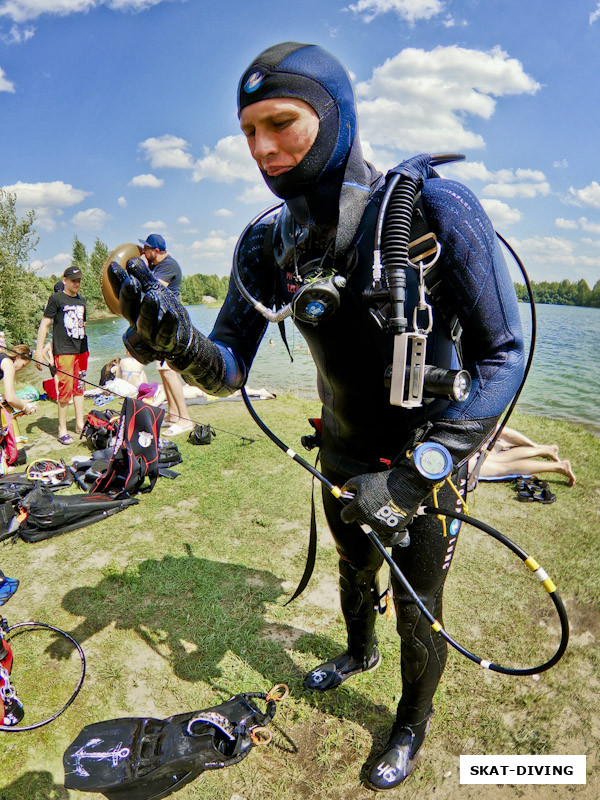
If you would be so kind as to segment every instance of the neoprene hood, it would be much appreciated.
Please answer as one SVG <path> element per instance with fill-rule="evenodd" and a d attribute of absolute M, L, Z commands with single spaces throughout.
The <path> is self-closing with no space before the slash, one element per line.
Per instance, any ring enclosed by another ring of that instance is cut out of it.
<path fill-rule="evenodd" d="M 261 53 L 244 72 L 238 87 L 238 117 L 246 106 L 267 99 L 289 97 L 307 102 L 319 116 L 319 129 L 316 139 L 308 153 L 295 168 L 279 176 L 271 177 L 262 173 L 269 188 L 282 199 L 288 199 L 308 193 L 330 173 L 340 169 L 348 158 L 357 127 L 354 94 L 349 75 L 341 63 L 332 55 L 317 45 L 310 45 L 293 42 L 285 42 L 269 48 Z"/>

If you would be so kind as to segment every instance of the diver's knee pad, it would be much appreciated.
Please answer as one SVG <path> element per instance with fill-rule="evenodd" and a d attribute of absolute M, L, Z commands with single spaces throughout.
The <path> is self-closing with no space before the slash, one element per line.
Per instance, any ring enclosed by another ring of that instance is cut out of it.
<path fill-rule="evenodd" d="M 406 602 L 396 602 L 397 624 L 397 630 L 402 640 L 401 653 L 401 663 L 403 680 L 414 684 L 423 674 L 429 661 L 429 642 L 423 641 L 419 638 L 422 613 L 414 603 Z M 429 631 L 423 631 L 427 635 L 429 639 Z"/>
<path fill-rule="evenodd" d="M 346 624 L 348 639 L 348 652 L 354 656 L 361 658 L 372 651 L 376 641 L 374 632 L 379 596 L 377 585 L 376 573 L 370 570 L 359 570 L 343 559 L 340 559 L 340 599 L 342 611 Z"/>

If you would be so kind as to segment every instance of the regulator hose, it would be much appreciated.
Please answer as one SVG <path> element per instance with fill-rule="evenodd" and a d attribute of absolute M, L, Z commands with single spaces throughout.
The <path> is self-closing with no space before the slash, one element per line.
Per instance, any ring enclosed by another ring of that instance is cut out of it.
<path fill-rule="evenodd" d="M 12 638 L 17 635 L 22 634 L 31 629 L 42 629 L 51 631 L 61 636 L 66 639 L 73 645 L 79 656 L 81 665 L 81 669 L 78 681 L 73 692 L 65 704 L 58 710 L 48 717 L 38 722 L 24 726 L 0 726 L 0 731 L 6 733 L 31 731 L 47 725 L 66 711 L 76 698 L 82 686 L 86 672 L 86 662 L 84 652 L 80 644 L 68 633 L 50 624 L 35 621 L 17 623 L 6 628 L 7 634 L 19 630 L 19 634 L 15 634 Z"/>
<path fill-rule="evenodd" d="M 434 631 L 438 632 L 454 649 L 483 668 L 507 675 L 522 676 L 538 674 L 547 670 L 556 664 L 565 652 L 569 637 L 569 625 L 565 608 L 553 582 L 539 564 L 522 549 L 506 536 L 490 526 L 469 516 L 452 510 L 427 506 L 423 509 L 425 514 L 450 517 L 474 526 L 507 547 L 521 559 L 540 581 L 545 589 L 550 595 L 558 614 L 561 630 L 561 637 L 557 650 L 551 658 L 538 666 L 526 668 L 514 668 L 504 667 L 482 658 L 472 653 L 453 639 L 427 609 L 387 550 L 369 526 L 361 525 L 363 531 L 385 560 L 396 577 L 429 622 Z M 249 413 L 262 431 L 289 457 L 304 468 L 327 488 L 333 496 L 344 502 L 346 500 L 340 488 L 328 481 L 325 476 L 289 447 L 273 433 L 258 415 L 250 401 L 245 388 L 241 388 L 242 396 Z"/>
<path fill-rule="evenodd" d="M 408 246 L 412 221 L 414 201 L 419 188 L 419 182 L 412 177 L 394 175 L 386 191 L 390 196 L 385 215 L 385 223 L 382 234 L 381 261 L 386 275 L 391 303 L 391 311 L 388 321 L 389 329 L 394 333 L 403 332 L 407 326 L 404 307 L 406 284 L 406 273 L 409 257 Z"/>

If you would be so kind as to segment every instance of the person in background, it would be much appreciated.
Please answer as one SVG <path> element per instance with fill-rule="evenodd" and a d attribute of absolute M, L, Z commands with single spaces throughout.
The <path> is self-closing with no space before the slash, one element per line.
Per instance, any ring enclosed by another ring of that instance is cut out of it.
<path fill-rule="evenodd" d="M 560 458 L 558 452 L 558 445 L 539 445 L 515 429 L 504 427 L 491 452 L 486 457 L 479 469 L 478 476 L 480 480 L 504 480 L 524 476 L 536 475 L 540 473 L 552 473 L 564 475 L 567 479 L 569 486 L 575 486 L 576 478 L 569 460 Z M 469 470 L 474 469 L 478 455 L 469 460 Z M 542 457 L 549 460 L 542 461 Z"/>
<path fill-rule="evenodd" d="M 188 419 L 187 407 L 183 391 L 183 385 L 177 373 L 169 365 L 166 360 L 159 360 L 157 366 L 162 382 L 168 406 L 168 410 L 164 423 L 170 423 L 170 427 L 163 431 L 164 435 L 171 436 L 190 431 L 193 427 L 192 421 Z M 178 262 L 167 253 L 165 239 L 159 234 L 151 234 L 144 240 L 139 240 L 140 244 L 143 249 L 143 255 L 155 278 L 178 298 L 182 280 L 182 272 Z"/>
<path fill-rule="evenodd" d="M 144 365 L 132 357 L 127 352 L 126 356 L 120 359 L 120 372 L 119 377 L 127 381 L 137 388 L 143 383 L 149 383 L 144 369 Z"/>
<path fill-rule="evenodd" d="M 4 401 L 10 406 L 13 411 L 21 411 L 28 415 L 37 412 L 37 405 L 18 396 L 15 391 L 15 374 L 21 370 L 31 362 L 32 354 L 28 345 L 24 344 L 19 344 L 7 350 L 4 345 L 0 345 L 0 378 L 3 382 L 3 391 Z"/>
<path fill-rule="evenodd" d="M 113 359 L 101 368 L 99 384 L 102 388 L 108 381 L 121 377 L 120 363 L 121 359 L 117 357 Z"/>
<path fill-rule="evenodd" d="M 81 269 L 71 266 L 66 269 L 63 276 L 64 288 L 50 296 L 38 330 L 36 349 L 34 355 L 36 368 L 41 371 L 43 367 L 46 338 L 52 324 L 52 349 L 58 382 L 57 404 L 58 408 L 58 442 L 64 445 L 74 444 L 74 440 L 67 430 L 67 412 L 69 403 L 72 398 L 75 414 L 76 431 L 79 435 L 84 428 L 84 386 L 89 354 L 87 338 L 85 330 L 86 316 L 86 301 L 79 293 L 81 285 Z"/>

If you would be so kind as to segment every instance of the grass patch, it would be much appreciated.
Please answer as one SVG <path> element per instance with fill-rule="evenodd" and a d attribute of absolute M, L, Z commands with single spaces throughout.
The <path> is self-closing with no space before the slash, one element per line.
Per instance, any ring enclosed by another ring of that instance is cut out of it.
<path fill-rule="evenodd" d="M 34 618 L 66 629 L 84 646 L 89 672 L 78 700 L 57 722 L 27 734 L 3 734 L 0 762 L 1 800 L 81 800 L 92 796 L 63 790 L 62 753 L 85 723 L 121 716 L 163 716 L 213 705 L 237 692 L 267 690 L 277 682 L 288 682 L 292 695 L 275 716 L 273 744 L 255 750 L 238 766 L 204 776 L 175 795 L 182 800 L 281 800 L 315 798 L 360 800 L 374 796 L 359 783 L 362 766 L 386 737 L 399 695 L 399 642 L 393 621 L 381 619 L 378 624 L 383 660 L 380 670 L 354 679 L 328 695 L 314 696 L 303 690 L 302 675 L 318 662 L 340 651 L 346 641 L 337 598 L 337 558 L 316 497 L 320 537 L 316 570 L 308 589 L 292 606 L 284 607 L 302 572 L 307 544 L 311 479 L 259 433 L 240 402 L 190 408 L 192 418 L 219 428 L 210 447 L 195 447 L 177 438 L 184 460 L 177 481 L 162 480 L 133 507 L 98 524 L 39 544 L 12 543 L 2 548 L 2 570 L 21 580 L 21 588 L 5 610 L 11 623 Z M 588 754 L 588 784 L 544 796 L 600 797 L 596 763 L 600 734 L 597 706 L 600 659 L 600 574 L 596 560 L 600 463 L 600 442 L 581 428 L 550 420 L 516 415 L 510 423 L 537 441 L 558 443 L 562 454 L 571 460 L 579 481 L 570 489 L 560 477 L 549 478 L 558 500 L 550 506 L 517 504 L 509 484 L 482 484 L 471 498 L 470 512 L 509 535 L 543 565 L 558 586 L 571 618 L 571 645 L 559 665 L 536 680 L 486 673 L 453 651 L 436 700 L 436 714 L 420 765 L 406 786 L 389 793 L 390 797 L 503 798 L 540 796 L 537 787 L 461 787 L 458 782 L 458 757 L 461 753 Z M 558 625 L 550 600 L 517 558 L 478 531 L 463 529 L 446 589 L 445 624 L 452 635 L 477 654 L 503 664 L 521 666 L 545 660 L 557 645 Z M 15 679 L 30 724 L 61 706 L 77 678 L 77 657 L 50 634 L 17 637 Z M 266 422 L 294 449 L 309 428 L 305 418 L 318 414 L 318 404 L 290 396 L 256 405 Z M 30 456 L 65 457 L 85 452 L 83 445 L 61 448 L 55 441 L 55 407 L 41 404 L 41 413 L 23 423 L 32 443 Z M 223 431 L 257 437 L 251 445 Z"/>

